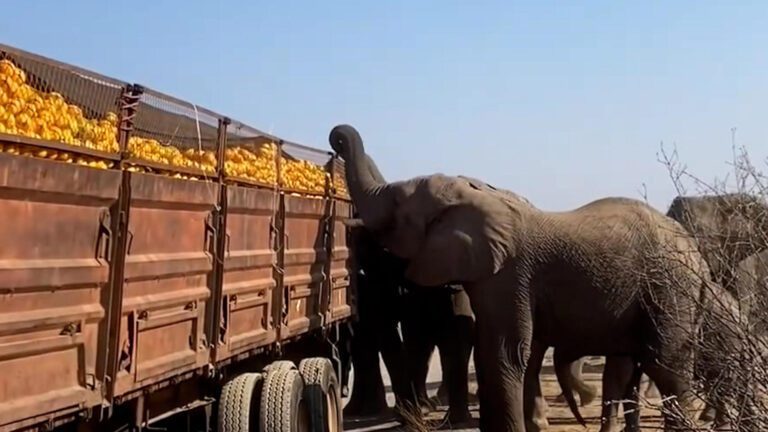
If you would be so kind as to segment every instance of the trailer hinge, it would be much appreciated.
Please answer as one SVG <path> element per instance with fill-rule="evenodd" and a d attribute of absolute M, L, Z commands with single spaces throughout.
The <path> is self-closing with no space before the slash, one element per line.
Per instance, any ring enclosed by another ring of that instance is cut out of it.
<path fill-rule="evenodd" d="M 85 376 L 85 384 L 88 389 L 93 390 L 96 388 L 96 383 L 97 383 L 96 379 L 95 374 L 91 373 L 87 373 Z"/>

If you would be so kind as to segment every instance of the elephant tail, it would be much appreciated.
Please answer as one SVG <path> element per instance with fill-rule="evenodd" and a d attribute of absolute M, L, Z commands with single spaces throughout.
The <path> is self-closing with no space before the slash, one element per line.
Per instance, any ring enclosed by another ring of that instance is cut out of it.
<path fill-rule="evenodd" d="M 571 361 L 563 359 L 562 355 L 558 355 L 558 351 L 556 348 L 553 354 L 553 360 L 556 377 L 561 388 L 565 399 L 570 410 L 576 419 L 583 427 L 587 427 L 587 424 L 580 412 L 574 396 L 574 392 L 571 385 L 570 362 Z"/>

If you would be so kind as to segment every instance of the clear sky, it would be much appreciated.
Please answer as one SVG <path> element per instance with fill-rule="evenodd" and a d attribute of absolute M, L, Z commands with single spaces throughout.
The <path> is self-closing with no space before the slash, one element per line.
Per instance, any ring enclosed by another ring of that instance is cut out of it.
<path fill-rule="evenodd" d="M 391 180 L 436 172 L 470 175 L 523 194 L 539 207 L 556 210 L 573 208 L 595 198 L 612 195 L 639 197 L 644 183 L 651 203 L 664 210 L 676 192 L 656 156 L 661 144 L 676 144 L 682 160 L 699 176 L 708 179 L 730 173 L 731 127 L 737 127 L 737 141 L 747 146 L 755 159 L 768 155 L 768 2 L 764 1 L 474 1 L 435 0 L 339 1 L 222 1 L 162 0 L 125 2 L 4 0 L 1 42 L 156 89 L 196 103 L 291 140 L 327 148 L 327 136 L 332 126 L 345 121 L 358 127 L 383 174 Z"/>

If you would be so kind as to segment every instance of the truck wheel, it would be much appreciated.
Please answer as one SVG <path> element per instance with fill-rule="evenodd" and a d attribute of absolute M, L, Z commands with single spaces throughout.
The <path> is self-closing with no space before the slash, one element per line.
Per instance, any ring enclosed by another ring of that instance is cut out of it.
<path fill-rule="evenodd" d="M 310 419 L 307 404 L 303 397 L 303 391 L 304 383 L 298 370 L 294 369 L 270 368 L 264 380 L 261 398 L 260 421 L 260 432 L 310 432 Z"/>
<path fill-rule="evenodd" d="M 262 375 L 258 373 L 245 373 L 231 380 L 223 387 L 219 401 L 217 428 L 218 432 L 246 432 L 258 430 L 259 408 L 260 399 L 259 395 L 262 382 Z"/>
<path fill-rule="evenodd" d="M 286 360 L 279 360 L 273 362 L 262 368 L 263 373 L 267 373 L 274 370 L 285 370 L 296 369 L 295 365 L 292 361 Z"/>
<path fill-rule="evenodd" d="M 318 357 L 302 360 L 299 365 L 299 370 L 304 380 L 304 397 L 307 401 L 312 423 L 312 432 L 343 432 L 343 424 L 339 383 L 330 359 Z"/>

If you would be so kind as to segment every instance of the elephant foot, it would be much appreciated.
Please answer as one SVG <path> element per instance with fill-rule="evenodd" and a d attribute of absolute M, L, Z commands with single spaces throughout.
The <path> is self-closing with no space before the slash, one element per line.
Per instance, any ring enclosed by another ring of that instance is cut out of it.
<path fill-rule="evenodd" d="M 441 430 L 466 429 L 475 427 L 475 419 L 473 419 L 469 410 L 457 413 L 448 412 L 439 423 L 436 429 Z"/>
<path fill-rule="evenodd" d="M 549 425 L 547 417 L 547 406 L 545 401 L 543 397 L 537 397 L 535 401 L 534 406 L 533 418 L 526 421 L 526 432 L 537 432 L 548 429 Z"/>
<path fill-rule="evenodd" d="M 436 409 L 438 407 L 447 405 L 448 403 L 447 399 L 443 399 L 439 394 L 435 396 L 434 396 L 429 399 L 429 404 Z"/>
<path fill-rule="evenodd" d="M 420 400 L 419 405 L 421 409 L 423 414 L 427 414 L 430 412 L 437 410 L 440 404 L 435 398 L 424 398 Z"/>
<path fill-rule="evenodd" d="M 540 396 L 535 398 L 534 403 L 533 419 L 541 419 L 545 424 L 547 421 L 547 416 L 548 406 L 545 399 Z"/>
<path fill-rule="evenodd" d="M 379 401 L 378 403 L 370 404 L 363 403 L 358 400 L 352 400 L 343 409 L 343 416 L 352 418 L 357 417 L 377 417 L 386 414 L 389 409 L 385 401 Z"/>
<path fill-rule="evenodd" d="M 616 418 L 609 421 L 605 421 L 604 419 L 600 428 L 599 432 L 620 432 L 625 430 L 619 423 Z M 625 429 L 629 431 L 633 429 Z"/>
<path fill-rule="evenodd" d="M 425 430 L 425 421 L 424 416 L 429 412 L 422 406 L 416 407 L 409 403 L 407 407 L 396 403 L 394 410 L 394 420 L 400 423 L 407 430 Z"/>
<path fill-rule="evenodd" d="M 526 432 L 538 432 L 549 429 L 549 424 L 547 418 L 539 418 L 535 417 L 531 420 L 526 420 Z"/>

